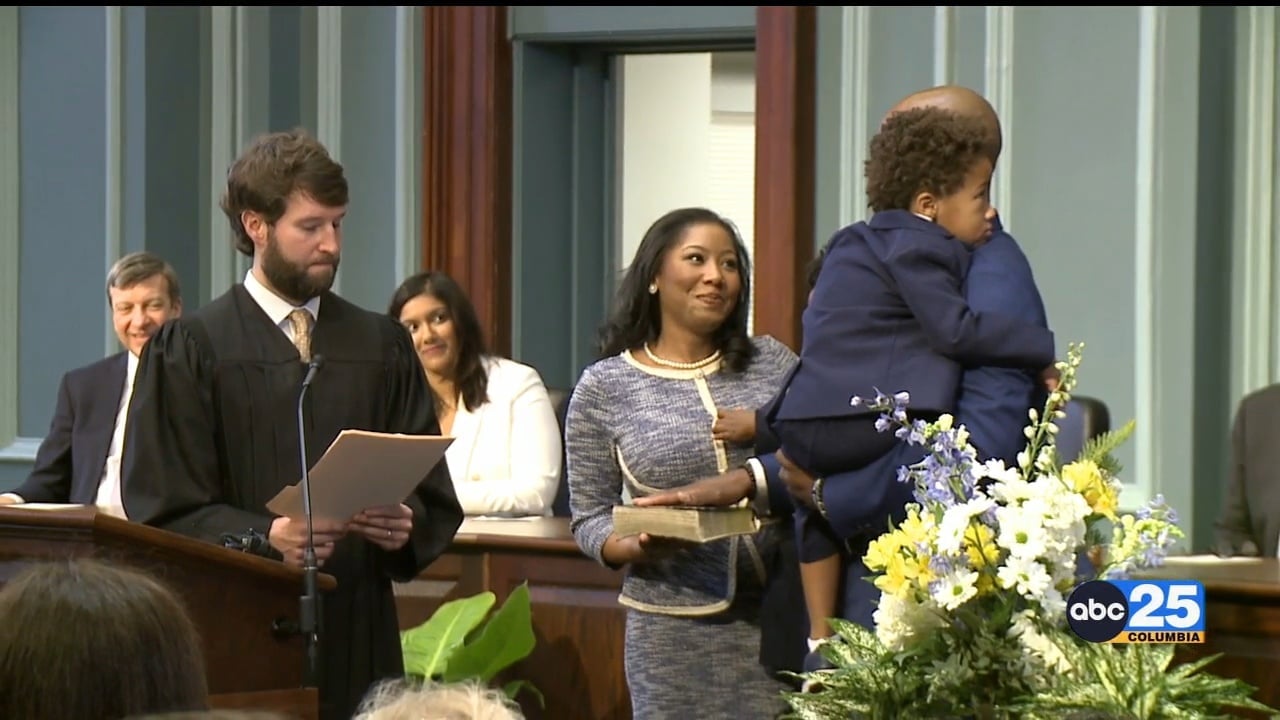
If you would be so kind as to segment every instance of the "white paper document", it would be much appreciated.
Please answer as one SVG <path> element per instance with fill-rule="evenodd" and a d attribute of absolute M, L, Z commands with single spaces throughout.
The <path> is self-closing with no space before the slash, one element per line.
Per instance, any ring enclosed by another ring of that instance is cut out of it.
<path fill-rule="evenodd" d="M 452 437 L 394 434 L 347 429 L 341 432 L 323 456 L 308 473 L 313 517 L 343 522 L 366 508 L 399 505 L 444 457 L 445 452 L 453 441 Z M 266 505 L 269 511 L 283 516 L 302 517 L 304 506 L 300 483 L 286 487 Z"/>

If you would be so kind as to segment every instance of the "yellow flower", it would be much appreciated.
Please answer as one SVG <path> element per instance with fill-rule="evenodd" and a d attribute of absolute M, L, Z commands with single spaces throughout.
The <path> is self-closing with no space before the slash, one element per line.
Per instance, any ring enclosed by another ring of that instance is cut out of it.
<path fill-rule="evenodd" d="M 863 558 L 864 565 L 873 572 L 882 570 L 887 567 L 900 552 L 902 545 L 902 535 L 900 531 L 894 531 L 880 536 L 870 542 L 866 553 Z"/>
<path fill-rule="evenodd" d="M 986 595 L 992 593 L 996 588 L 994 575 L 988 573 L 980 573 L 975 584 L 978 595 Z"/>
<path fill-rule="evenodd" d="M 1000 557 L 1000 550 L 995 541 L 992 530 L 987 525 L 971 523 L 964 533 L 964 548 L 969 560 L 970 565 L 975 569 L 979 570 L 986 566 L 994 566 L 998 564 Z"/>
<path fill-rule="evenodd" d="M 930 542 L 935 532 L 936 527 L 930 514 L 922 518 L 919 513 L 919 509 L 914 506 L 908 509 L 908 515 L 895 533 L 902 535 L 902 545 L 909 548 L 915 548 L 917 544 Z"/>
<path fill-rule="evenodd" d="M 908 555 L 904 562 L 904 570 L 906 577 L 913 580 L 917 587 L 927 587 L 928 583 L 935 579 L 930 567 L 930 559 L 928 555 L 924 554 L 913 554 Z"/>
<path fill-rule="evenodd" d="M 912 587 L 906 574 L 906 561 L 900 554 L 895 554 L 885 568 L 884 574 L 877 576 L 874 583 L 877 588 L 884 592 L 901 597 L 907 597 Z"/>
<path fill-rule="evenodd" d="M 1085 499 L 1093 512 L 1115 521 L 1119 497 L 1118 489 L 1106 478 L 1096 464 L 1089 460 L 1081 460 L 1065 466 L 1062 471 L 1063 480 L 1077 493 Z"/>

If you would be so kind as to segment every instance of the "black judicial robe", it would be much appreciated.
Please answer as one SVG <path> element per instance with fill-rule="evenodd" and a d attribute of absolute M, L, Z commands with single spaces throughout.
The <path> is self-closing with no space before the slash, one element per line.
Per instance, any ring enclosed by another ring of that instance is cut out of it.
<path fill-rule="evenodd" d="M 264 507 L 284 486 L 301 480 L 297 403 L 306 368 L 294 346 L 240 284 L 194 313 L 165 324 L 149 342 L 140 358 L 130 410 L 122 467 L 122 500 L 130 519 L 218 544 L 223 533 L 267 532 L 273 517 Z M 321 719 L 349 719 L 372 682 L 404 674 L 391 581 L 410 581 L 448 546 L 463 518 L 445 463 L 440 462 L 405 502 L 415 512 L 412 538 L 402 549 L 391 554 L 353 534 L 343 538 L 320 570 L 337 578 L 337 590 L 323 594 L 320 688 Z M 312 352 L 326 358 L 308 391 L 305 416 L 308 463 L 313 466 L 342 429 L 348 428 L 415 434 L 440 433 L 425 378 L 407 332 L 390 318 L 367 311 L 327 291 L 322 297 L 312 337 Z M 229 607 L 252 598 L 227 598 Z"/>

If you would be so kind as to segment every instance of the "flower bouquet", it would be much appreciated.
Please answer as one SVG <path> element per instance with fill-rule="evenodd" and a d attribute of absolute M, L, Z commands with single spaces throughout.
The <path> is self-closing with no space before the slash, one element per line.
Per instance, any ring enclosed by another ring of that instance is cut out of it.
<path fill-rule="evenodd" d="M 1122 579 L 1137 569 L 1159 565 L 1172 544 L 1182 537 L 1175 512 L 1158 496 L 1135 514 L 1118 515 L 1120 467 L 1111 453 L 1133 432 L 1134 423 L 1092 439 L 1074 461 L 1062 466 L 1053 441 L 1075 382 L 1082 346 L 1071 346 L 1066 361 L 1058 363 L 1060 382 L 1041 412 L 1031 409 L 1026 446 L 1013 468 L 998 460 L 979 462 L 963 428 L 945 414 L 932 423 L 907 418 L 907 394 L 852 400 L 882 412 L 878 428 L 929 450 L 923 461 L 900 470 L 898 480 L 914 484 L 914 498 L 902 522 L 871 542 L 863 559 L 880 591 L 874 631 L 839 619 L 831 621 L 836 634 L 821 650 L 835 668 L 797 676 L 818 691 L 787 694 L 794 718 L 1134 718 L 1213 717 L 1225 707 L 1271 710 L 1251 698 L 1254 688 L 1240 681 L 1219 678 L 1199 672 L 1214 656 L 1169 670 L 1174 646 L 1094 644 L 1080 639 L 1066 625 L 1066 599 L 1074 587 L 1087 579 Z"/>

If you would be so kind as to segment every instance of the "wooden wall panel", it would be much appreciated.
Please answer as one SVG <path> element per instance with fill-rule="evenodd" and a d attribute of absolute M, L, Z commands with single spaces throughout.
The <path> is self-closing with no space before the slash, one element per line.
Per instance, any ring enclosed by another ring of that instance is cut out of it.
<path fill-rule="evenodd" d="M 433 6 L 424 8 L 425 22 L 422 261 L 424 269 L 443 270 L 460 283 L 474 303 L 491 352 L 510 353 L 511 319 L 511 51 L 506 29 L 506 6 Z"/>
<path fill-rule="evenodd" d="M 754 333 L 772 335 L 798 352 L 801 334 L 800 318 L 806 291 L 802 272 L 814 254 L 814 160 L 816 7 L 759 6 L 757 10 L 756 61 L 755 277 Z"/>

